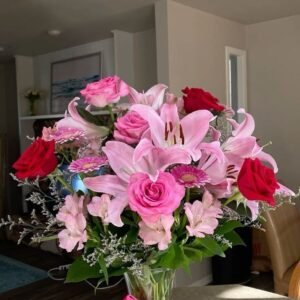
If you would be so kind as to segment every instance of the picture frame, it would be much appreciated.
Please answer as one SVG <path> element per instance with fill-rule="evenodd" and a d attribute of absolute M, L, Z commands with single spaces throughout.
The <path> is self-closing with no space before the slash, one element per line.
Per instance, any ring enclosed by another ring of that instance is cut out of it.
<path fill-rule="evenodd" d="M 51 63 L 50 103 L 50 110 L 51 114 L 60 114 L 66 111 L 68 103 L 75 97 L 80 97 L 80 90 L 85 88 L 86 84 L 100 80 L 102 76 L 102 53 L 100 52 L 76 57 Z M 83 99 L 78 103 L 83 105 Z"/>

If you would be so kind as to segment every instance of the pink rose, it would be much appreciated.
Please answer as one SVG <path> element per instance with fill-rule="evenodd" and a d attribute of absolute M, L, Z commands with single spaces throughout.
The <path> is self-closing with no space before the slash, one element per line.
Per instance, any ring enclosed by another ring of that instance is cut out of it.
<path fill-rule="evenodd" d="M 85 102 L 89 104 L 93 105 L 97 107 L 104 107 L 107 105 L 118 102 L 120 98 L 128 95 L 129 91 L 128 85 L 117 76 L 110 76 L 112 77 L 107 77 L 99 81 L 87 84 L 86 88 L 80 91 L 81 95 L 85 97 Z"/>
<path fill-rule="evenodd" d="M 181 201 L 185 194 L 185 190 L 183 186 L 177 183 L 174 177 L 169 173 L 163 172 L 159 172 L 158 178 L 155 182 L 151 180 L 147 174 L 141 173 L 136 173 L 131 176 L 128 187 L 128 191 L 129 205 L 131 209 L 139 214 L 145 222 L 152 223 L 158 221 L 161 215 L 171 215 L 175 209 L 179 207 Z"/>
<path fill-rule="evenodd" d="M 138 299 L 131 295 L 127 295 L 123 300 L 138 300 Z"/>
<path fill-rule="evenodd" d="M 121 141 L 130 144 L 134 144 L 139 142 L 143 134 L 149 127 L 148 122 L 142 118 L 139 114 L 133 111 L 130 111 L 123 116 L 119 118 L 115 124 L 114 138 L 119 141 Z"/>
<path fill-rule="evenodd" d="M 158 244 L 158 249 L 160 250 L 164 250 L 168 248 L 168 246 L 172 239 L 171 228 L 174 222 L 174 219 L 172 215 L 167 215 L 169 216 L 162 215 L 158 221 L 154 223 L 150 223 L 143 221 L 139 222 L 140 232 L 139 230 L 139 235 L 143 240 L 145 245 L 153 245 Z"/>

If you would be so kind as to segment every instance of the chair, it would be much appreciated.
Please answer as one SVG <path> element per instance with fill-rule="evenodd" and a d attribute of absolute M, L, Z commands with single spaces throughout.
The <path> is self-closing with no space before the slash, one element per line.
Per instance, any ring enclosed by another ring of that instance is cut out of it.
<path fill-rule="evenodd" d="M 295 299 L 299 300 L 300 298 L 300 263 L 299 261 L 292 274 L 292 275 L 289 286 L 288 296 L 293 299 Z"/>
<path fill-rule="evenodd" d="M 263 213 L 267 222 L 263 222 L 263 226 L 266 230 L 266 237 L 270 251 L 273 273 L 275 292 L 283 295 L 287 295 L 290 281 L 294 270 L 300 258 L 300 240 L 299 236 L 300 228 L 300 214 L 296 206 L 286 203 L 274 210 Z"/>

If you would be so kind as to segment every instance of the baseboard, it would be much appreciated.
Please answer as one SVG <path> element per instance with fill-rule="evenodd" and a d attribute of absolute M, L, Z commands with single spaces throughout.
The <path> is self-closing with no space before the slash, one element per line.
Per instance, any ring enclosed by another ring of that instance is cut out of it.
<path fill-rule="evenodd" d="M 188 286 L 191 286 L 189 287 L 203 286 L 207 285 L 212 282 L 212 276 L 211 274 L 207 276 L 206 276 L 195 282 Z"/>

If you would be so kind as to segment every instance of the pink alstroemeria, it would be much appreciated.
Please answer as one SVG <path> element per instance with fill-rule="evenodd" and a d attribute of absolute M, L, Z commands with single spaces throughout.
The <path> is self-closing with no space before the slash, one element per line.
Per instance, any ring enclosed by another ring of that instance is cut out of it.
<path fill-rule="evenodd" d="M 56 125 L 57 129 L 64 128 L 74 128 L 80 130 L 82 130 L 88 138 L 104 137 L 107 136 L 107 135 L 109 131 L 107 127 L 95 125 L 87 121 L 81 117 L 76 108 L 78 104 L 77 102 L 80 98 L 76 97 L 69 103 L 68 108 L 69 116 L 68 116 L 66 111 L 65 117 L 57 122 Z"/>
<path fill-rule="evenodd" d="M 121 219 L 121 214 L 128 204 L 128 200 L 127 191 L 128 182 L 121 179 L 115 175 L 102 175 L 100 176 L 90 177 L 83 179 L 84 185 L 89 189 L 96 192 L 110 194 L 113 198 L 108 206 L 107 215 L 106 221 L 118 227 L 122 227 L 124 225 Z"/>
<path fill-rule="evenodd" d="M 109 224 L 108 213 L 108 209 L 111 202 L 110 197 L 109 195 L 105 194 L 104 194 L 100 197 L 95 196 L 91 199 L 93 200 L 87 205 L 87 209 L 90 215 L 101 218 L 102 221 L 104 225 L 108 225 Z"/>
<path fill-rule="evenodd" d="M 224 152 L 230 163 L 235 165 L 241 167 L 245 158 L 257 158 L 263 161 L 268 163 L 272 166 L 275 173 L 279 170 L 278 169 L 276 162 L 272 156 L 264 152 L 262 147 L 259 146 L 256 141 L 256 137 L 252 136 L 255 128 L 255 123 L 253 117 L 243 109 L 239 109 L 238 113 L 244 114 L 245 116 L 244 120 L 239 124 L 234 119 L 227 119 L 231 124 L 233 128 L 232 135 L 222 146 Z"/>
<path fill-rule="evenodd" d="M 205 234 L 213 234 L 215 229 L 218 225 L 218 220 L 216 219 L 222 217 L 222 211 L 220 208 L 220 204 L 217 199 L 216 201 L 213 197 L 208 191 L 205 191 L 202 198 L 202 201 L 197 200 L 192 203 L 185 203 L 184 207 L 187 218 L 188 218 L 189 224 L 186 228 L 190 236 L 195 236 L 200 238 L 205 237 Z"/>
<path fill-rule="evenodd" d="M 87 240 L 86 224 L 84 203 L 85 197 L 83 196 L 79 197 L 75 194 L 66 196 L 64 205 L 59 211 L 55 218 L 65 224 L 66 229 L 62 230 L 58 235 L 60 248 L 66 249 L 68 253 L 71 252 L 78 244 L 77 249 L 79 250 L 83 248 L 84 244 Z"/>
<path fill-rule="evenodd" d="M 139 230 L 139 235 L 143 240 L 145 245 L 153 245 L 158 244 L 158 249 L 160 250 L 164 250 L 168 248 L 168 246 L 172 239 L 171 228 L 174 222 L 174 219 L 172 215 L 162 215 L 158 221 L 154 223 L 151 223 L 143 221 L 139 222 L 140 232 Z"/>
<path fill-rule="evenodd" d="M 76 193 L 72 195 L 68 195 L 66 196 L 64 205 L 61 207 L 57 215 L 56 214 L 56 219 L 68 225 L 69 219 L 72 223 L 74 217 L 78 215 L 83 215 L 85 214 L 84 203 L 84 196 L 79 197 Z"/>
<path fill-rule="evenodd" d="M 158 111 L 159 110 L 163 103 L 165 91 L 167 88 L 167 86 L 163 84 L 158 84 L 151 87 L 148 91 L 141 93 L 137 92 L 134 88 L 130 87 L 129 88 L 129 99 L 130 103 L 135 104 L 143 104 L 149 106 L 151 106 L 154 110 Z"/>
<path fill-rule="evenodd" d="M 200 160 L 201 152 L 199 147 L 209 128 L 209 122 L 213 119 L 213 115 L 208 110 L 199 110 L 191 113 L 180 120 L 177 107 L 175 103 L 166 103 L 162 106 L 160 115 L 152 108 L 148 106 L 139 104 L 131 106 L 131 110 L 138 112 L 149 124 L 152 140 L 155 146 L 163 148 L 183 149 L 191 155 L 194 161 Z"/>
<path fill-rule="evenodd" d="M 85 241 L 86 243 L 87 241 L 86 222 L 86 218 L 82 215 L 78 215 L 66 224 L 66 229 L 62 230 L 58 235 L 59 241 L 59 247 L 66 250 L 67 252 L 71 252 L 76 246 L 77 244 L 77 250 L 79 250 L 83 249 Z"/>

